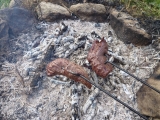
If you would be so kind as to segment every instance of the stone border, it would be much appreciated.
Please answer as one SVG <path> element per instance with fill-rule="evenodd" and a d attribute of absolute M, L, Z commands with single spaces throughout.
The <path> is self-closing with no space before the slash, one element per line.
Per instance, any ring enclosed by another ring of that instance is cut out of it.
<path fill-rule="evenodd" d="M 45 0 L 36 1 L 32 0 L 29 2 L 24 1 L 20 0 L 11 0 L 10 5 L 10 7 L 14 7 L 15 5 L 19 3 L 16 1 L 20 1 L 23 6 L 25 7 L 33 10 L 37 16 L 38 19 L 41 20 L 52 22 L 63 19 L 74 19 L 76 18 L 87 21 L 102 22 L 107 22 L 108 18 L 107 20 L 108 15 L 110 15 L 110 23 L 118 38 L 126 43 L 131 43 L 137 46 L 144 45 L 148 45 L 152 43 L 152 40 L 150 35 L 143 29 L 142 29 L 138 23 L 138 21 L 128 14 L 127 14 L 123 12 L 118 12 L 118 11 L 114 9 L 110 10 L 106 10 L 107 6 L 102 5 L 106 4 L 110 5 L 108 1 L 103 2 L 98 2 L 96 3 L 101 3 L 103 4 L 87 3 L 90 0 L 86 0 L 80 1 L 84 3 L 76 2 L 72 3 L 68 3 L 62 0 L 58 1 L 54 0 L 51 4 L 50 0 Z M 17 2 L 12 2 L 15 1 Z"/>
<path fill-rule="evenodd" d="M 51 22 L 53 22 L 56 20 L 66 18 L 71 18 L 73 15 L 74 14 L 76 18 L 78 17 L 79 19 L 87 21 L 102 22 L 107 22 L 108 19 L 107 18 L 109 13 L 110 18 L 110 22 L 111 26 L 115 32 L 118 38 L 126 43 L 131 43 L 137 46 L 144 45 L 148 45 L 152 43 L 151 36 L 142 28 L 140 26 L 138 22 L 138 21 L 128 14 L 127 14 L 123 12 L 118 12 L 116 9 L 106 10 L 105 6 L 101 4 L 87 3 L 80 3 L 73 5 L 70 6 L 70 8 L 67 8 L 64 4 L 63 7 L 59 5 L 50 3 L 51 2 L 41 2 L 35 9 L 38 16 L 39 20 L 43 20 Z"/>
<path fill-rule="evenodd" d="M 140 28 L 140 26 L 137 20 L 135 19 L 131 16 L 123 12 L 118 12 L 117 10 L 113 9 L 110 12 L 110 23 L 116 34 L 118 38 L 127 43 L 133 43 L 135 45 L 148 45 L 152 43 L 151 36 L 142 28 Z"/>

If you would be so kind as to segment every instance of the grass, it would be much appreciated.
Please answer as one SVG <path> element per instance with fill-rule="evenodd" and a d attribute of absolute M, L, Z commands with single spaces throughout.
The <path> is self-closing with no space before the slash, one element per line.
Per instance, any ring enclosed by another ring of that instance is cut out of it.
<path fill-rule="evenodd" d="M 6 7 L 8 7 L 9 4 L 11 0 L 0 0 L 0 9 L 2 9 Z"/>
<path fill-rule="evenodd" d="M 121 3 L 125 5 L 126 10 L 134 16 L 140 16 L 153 17 L 155 19 L 160 19 L 160 0 L 120 0 Z"/>

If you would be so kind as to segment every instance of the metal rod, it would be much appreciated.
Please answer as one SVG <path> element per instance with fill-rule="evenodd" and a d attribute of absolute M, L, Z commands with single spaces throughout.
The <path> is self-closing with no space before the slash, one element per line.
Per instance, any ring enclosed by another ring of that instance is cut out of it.
<path fill-rule="evenodd" d="M 106 61 L 106 63 L 110 63 L 111 64 L 117 68 L 128 74 L 134 78 L 138 81 L 139 81 L 147 86 L 160 94 L 160 90 L 157 89 L 153 87 L 144 81 L 137 77 L 125 70 L 113 63 L 109 61 Z"/>
<path fill-rule="evenodd" d="M 87 79 L 87 78 L 82 75 L 78 73 L 73 73 L 75 72 L 67 71 L 74 75 L 78 76 L 84 79 L 88 82 L 90 83 L 103 92 L 112 98 L 126 107 L 130 110 L 135 113 L 141 117 L 145 120 L 148 120 L 148 118 L 144 116 L 134 109 L 132 108 L 128 105 L 120 100 L 116 97 L 111 94 L 100 86 L 98 85 L 97 85 L 91 81 Z"/>

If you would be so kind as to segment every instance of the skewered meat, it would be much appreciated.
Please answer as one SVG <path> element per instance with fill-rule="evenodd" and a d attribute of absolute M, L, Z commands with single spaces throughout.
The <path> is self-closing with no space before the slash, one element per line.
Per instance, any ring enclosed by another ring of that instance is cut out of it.
<path fill-rule="evenodd" d="M 88 54 L 87 58 L 92 67 L 93 71 L 95 71 L 95 73 L 99 76 L 104 78 L 112 71 L 113 67 L 112 65 L 108 63 L 106 65 L 105 63 L 107 59 L 108 58 L 104 55 L 107 54 L 108 48 L 107 42 L 106 42 L 103 37 L 102 40 L 100 42 L 97 40 L 94 41 L 88 53 Z"/>
<path fill-rule="evenodd" d="M 89 79 L 87 72 L 80 66 L 75 63 L 68 60 L 68 59 L 59 58 L 53 61 L 48 64 L 46 69 L 47 73 L 48 76 L 61 75 L 63 75 L 77 82 L 79 82 L 83 84 L 89 88 L 89 89 L 91 88 L 91 84 L 82 78 L 78 76 L 76 76 L 70 73 L 71 72 L 77 73 L 80 74 Z"/>

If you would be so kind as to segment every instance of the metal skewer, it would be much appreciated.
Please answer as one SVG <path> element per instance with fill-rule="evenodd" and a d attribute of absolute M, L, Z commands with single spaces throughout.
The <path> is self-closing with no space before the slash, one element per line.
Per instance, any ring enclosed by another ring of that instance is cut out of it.
<path fill-rule="evenodd" d="M 88 82 L 90 83 L 103 92 L 112 98 L 126 107 L 130 110 L 135 113 L 141 117 L 145 120 L 148 120 L 148 118 L 144 116 L 134 109 L 132 108 L 128 105 L 120 100 L 116 97 L 111 94 L 100 86 L 98 85 L 97 85 L 82 75 L 78 73 L 75 73 L 71 71 L 67 71 L 74 75 L 80 77 L 84 79 Z"/>
<path fill-rule="evenodd" d="M 137 77 L 125 70 L 121 68 L 115 64 L 109 61 L 106 61 L 106 63 L 110 63 L 111 64 L 117 68 L 121 70 L 134 78 L 138 81 L 139 81 L 147 86 L 160 94 L 160 90 L 157 89 L 153 87 L 144 81 Z"/>

